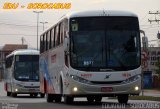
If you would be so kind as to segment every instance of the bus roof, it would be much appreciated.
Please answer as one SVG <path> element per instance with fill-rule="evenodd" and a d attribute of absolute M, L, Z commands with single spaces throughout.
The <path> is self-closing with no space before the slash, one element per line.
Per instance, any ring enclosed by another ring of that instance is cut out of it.
<path fill-rule="evenodd" d="M 137 15 L 131 12 L 127 11 L 112 10 L 89 10 L 85 11 L 77 11 L 71 12 L 62 16 L 59 21 L 58 20 L 56 24 L 62 20 L 66 18 L 68 19 L 76 17 L 97 17 L 100 16 L 98 17 L 111 16 L 124 16 L 128 17 L 126 16 L 131 17 L 139 17 Z M 52 26 L 45 31 L 40 35 L 42 35 L 49 31 L 51 28 L 55 26 L 55 24 L 52 25 L 54 26 Z"/>
<path fill-rule="evenodd" d="M 28 49 L 20 49 L 13 51 L 13 52 L 6 56 L 6 58 L 7 58 L 13 55 L 39 55 L 39 51 L 38 50 Z"/>
<path fill-rule="evenodd" d="M 82 11 L 74 12 L 66 14 L 66 15 L 68 18 L 77 17 L 93 17 L 96 16 L 94 17 L 103 16 L 126 16 L 137 17 L 137 15 L 133 13 L 128 11 L 124 11 L 112 10 L 94 10 L 90 11 Z"/>

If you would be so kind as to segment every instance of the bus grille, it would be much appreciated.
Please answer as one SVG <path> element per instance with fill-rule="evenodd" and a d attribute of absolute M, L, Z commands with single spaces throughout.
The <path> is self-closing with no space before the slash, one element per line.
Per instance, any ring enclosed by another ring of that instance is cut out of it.
<path fill-rule="evenodd" d="M 26 88 L 40 88 L 40 86 L 23 86 Z"/>
<path fill-rule="evenodd" d="M 91 81 L 92 84 L 119 84 L 123 82 L 124 81 Z"/>

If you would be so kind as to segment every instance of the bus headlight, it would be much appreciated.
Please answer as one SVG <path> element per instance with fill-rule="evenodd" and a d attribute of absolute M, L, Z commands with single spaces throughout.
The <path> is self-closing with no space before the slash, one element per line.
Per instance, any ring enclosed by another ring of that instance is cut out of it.
<path fill-rule="evenodd" d="M 73 89 L 74 92 L 77 92 L 78 90 L 77 86 L 76 88 L 75 86 Z"/>
<path fill-rule="evenodd" d="M 138 75 L 136 75 L 134 76 L 129 78 L 122 82 L 123 83 L 129 83 L 137 80 L 142 76 Z"/>
<path fill-rule="evenodd" d="M 75 75 L 70 75 L 70 77 L 76 81 L 87 84 L 91 84 L 91 82 L 90 81 L 80 77 Z"/>
<path fill-rule="evenodd" d="M 135 91 L 138 91 L 139 89 L 139 87 L 137 86 L 135 86 Z"/>
<path fill-rule="evenodd" d="M 16 87 L 15 92 L 18 92 L 18 89 Z"/>

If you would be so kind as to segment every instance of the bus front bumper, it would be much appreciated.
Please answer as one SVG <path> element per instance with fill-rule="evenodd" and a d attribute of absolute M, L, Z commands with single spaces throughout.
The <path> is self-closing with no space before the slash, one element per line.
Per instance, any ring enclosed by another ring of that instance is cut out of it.
<path fill-rule="evenodd" d="M 140 94 L 141 90 L 141 78 L 139 78 L 139 79 L 133 82 L 120 84 L 87 84 L 81 83 L 72 79 L 73 80 L 69 80 L 69 85 L 65 87 L 64 93 L 67 95 L 78 96 L 94 95 L 109 96 L 115 96 L 121 94 L 138 95 Z"/>
<path fill-rule="evenodd" d="M 13 91 L 14 93 L 21 94 L 29 94 L 36 93 L 40 93 L 40 88 L 39 87 L 37 88 L 38 87 L 34 88 L 35 87 L 31 88 L 27 88 L 18 86 L 14 86 Z"/>

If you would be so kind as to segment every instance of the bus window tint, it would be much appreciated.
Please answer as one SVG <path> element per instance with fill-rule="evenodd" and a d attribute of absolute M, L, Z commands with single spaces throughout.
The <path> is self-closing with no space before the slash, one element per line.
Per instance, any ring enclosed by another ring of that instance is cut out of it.
<path fill-rule="evenodd" d="M 46 34 L 46 52 L 48 49 L 48 31 Z"/>
<path fill-rule="evenodd" d="M 70 27 L 71 31 L 71 62 L 72 67 L 82 69 L 80 68 L 85 68 L 89 69 L 94 70 L 94 67 L 96 70 L 100 70 L 100 68 L 108 68 L 116 70 L 127 70 L 137 68 L 140 66 L 140 47 L 139 30 L 138 19 L 135 17 L 119 17 L 115 16 L 117 17 L 91 17 L 75 18 L 71 19 Z"/>
<path fill-rule="evenodd" d="M 49 41 L 49 49 L 53 48 L 52 47 L 52 39 L 51 34 L 52 36 L 52 31 L 50 29 L 50 31 L 49 38 L 50 36 Z"/>
<path fill-rule="evenodd" d="M 43 53 L 44 51 L 44 36 L 43 34 L 40 38 L 40 53 Z"/>
<path fill-rule="evenodd" d="M 35 55 L 18 55 L 16 56 L 15 57 L 15 68 L 14 73 L 15 71 L 15 79 L 23 81 L 31 81 L 29 80 L 34 81 L 38 81 L 39 79 L 39 72 L 38 74 L 39 70 L 39 56 Z"/>

